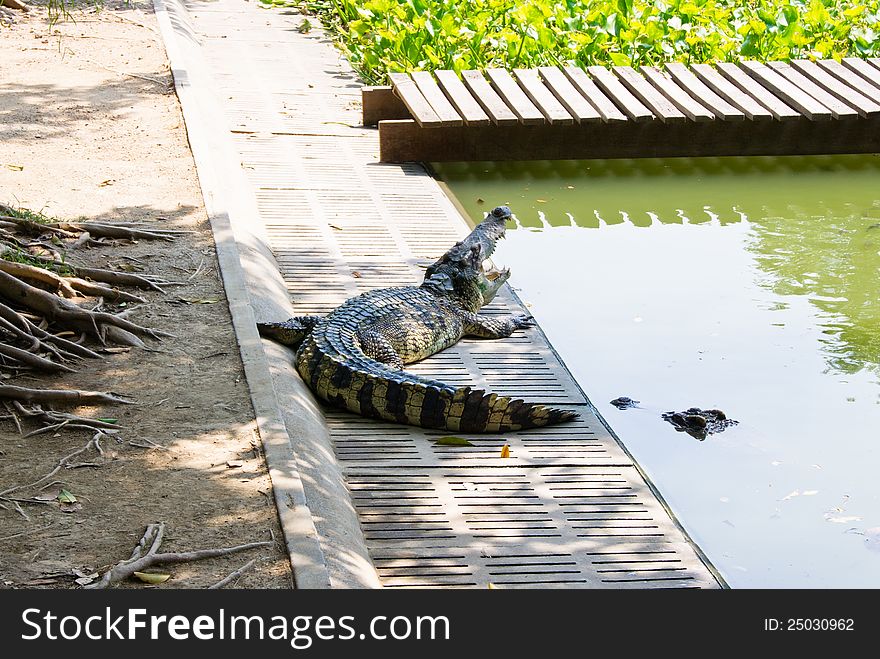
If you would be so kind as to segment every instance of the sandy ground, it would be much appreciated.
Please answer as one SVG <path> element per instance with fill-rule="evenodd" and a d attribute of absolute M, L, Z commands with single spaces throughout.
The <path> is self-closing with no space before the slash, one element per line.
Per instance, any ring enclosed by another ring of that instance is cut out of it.
<path fill-rule="evenodd" d="M 78 257 L 80 264 L 116 268 L 130 266 L 183 284 L 161 293 L 145 293 L 149 303 L 132 314 L 131 320 L 177 335 L 144 349 L 106 355 L 104 363 L 84 363 L 75 374 L 48 377 L 22 376 L 13 380 L 22 386 L 73 388 L 118 392 L 136 398 L 138 405 L 76 410 L 89 416 L 118 418 L 125 429 L 109 447 L 104 466 L 62 470 L 56 477 L 83 505 L 75 512 L 61 512 L 59 503 L 23 506 L 26 517 L 11 510 L 0 510 L 0 587 L 74 587 L 75 573 L 89 573 L 128 557 L 149 522 L 167 522 L 163 551 L 182 551 L 277 539 L 276 545 L 223 558 L 173 566 L 163 571 L 173 575 L 162 587 L 207 587 L 257 556 L 265 559 L 236 582 L 239 588 L 288 588 L 292 583 L 248 392 L 217 267 L 214 245 L 164 51 L 150 3 L 106 2 L 102 8 L 75 12 L 75 20 L 48 26 L 45 11 L 4 12 L 0 19 L 12 16 L 15 23 L 0 25 L 0 203 L 20 205 L 69 220 L 81 216 L 100 221 L 143 221 L 192 232 L 172 243 L 146 241 L 91 248 Z M 35 481 L 90 438 L 91 433 L 73 430 L 23 439 L 8 419 L 0 422 L 0 489 Z M 160 443 L 165 449 L 140 447 L 131 444 Z"/>

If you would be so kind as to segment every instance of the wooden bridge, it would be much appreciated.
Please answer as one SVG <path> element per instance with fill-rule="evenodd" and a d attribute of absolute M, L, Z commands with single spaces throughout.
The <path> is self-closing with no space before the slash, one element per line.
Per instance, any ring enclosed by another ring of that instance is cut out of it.
<path fill-rule="evenodd" d="M 566 67 L 462 72 L 461 77 L 452 70 L 392 74 L 390 87 L 363 87 L 363 124 L 379 126 L 380 161 L 521 160 L 637 157 L 862 153 L 880 152 L 880 58 L 846 58 L 841 61 L 829 60 L 758 63 L 754 61 L 714 65 L 669 63 L 662 67 Z"/>

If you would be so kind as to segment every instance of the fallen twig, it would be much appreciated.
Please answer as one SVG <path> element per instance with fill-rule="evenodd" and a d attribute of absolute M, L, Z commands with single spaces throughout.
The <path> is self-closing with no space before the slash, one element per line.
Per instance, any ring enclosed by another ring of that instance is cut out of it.
<path fill-rule="evenodd" d="M 61 458 L 54 468 L 47 474 L 36 481 L 28 484 L 14 486 L 0 492 L 0 498 L 11 500 L 7 495 L 18 490 L 29 489 L 39 485 L 52 477 L 69 464 L 70 460 L 95 447 L 96 442 L 103 433 L 99 432 L 81 448 L 68 455 Z"/>
<path fill-rule="evenodd" d="M 208 549 L 188 552 L 172 553 L 157 553 L 162 543 L 165 527 L 165 522 L 158 522 L 148 526 L 142 538 L 134 549 L 130 558 L 118 563 L 105 572 L 100 581 L 84 587 L 91 589 L 102 589 L 130 577 L 136 572 L 140 572 L 156 565 L 174 563 L 189 562 L 209 558 L 228 555 L 254 548 L 272 545 L 272 542 L 259 542 L 218 549 Z"/>

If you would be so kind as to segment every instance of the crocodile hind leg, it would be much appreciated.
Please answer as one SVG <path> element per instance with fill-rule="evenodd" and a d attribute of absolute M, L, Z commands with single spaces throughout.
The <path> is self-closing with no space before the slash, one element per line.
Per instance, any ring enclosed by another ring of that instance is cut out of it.
<path fill-rule="evenodd" d="M 294 347 L 301 343 L 304 339 L 323 318 L 319 316 L 297 316 L 282 322 L 262 323 L 257 323 L 258 330 L 261 336 L 272 339 L 282 344 Z"/>
<path fill-rule="evenodd" d="M 506 338 L 518 329 L 529 327 L 535 325 L 531 315 L 519 315 L 501 319 L 490 316 L 471 313 L 465 313 L 462 318 L 464 325 L 464 335 L 490 339 Z"/>
<path fill-rule="evenodd" d="M 403 361 L 388 339 L 380 333 L 374 330 L 358 330 L 357 335 L 361 348 L 366 356 L 370 358 L 385 364 L 395 369 L 403 370 L 404 366 Z"/>

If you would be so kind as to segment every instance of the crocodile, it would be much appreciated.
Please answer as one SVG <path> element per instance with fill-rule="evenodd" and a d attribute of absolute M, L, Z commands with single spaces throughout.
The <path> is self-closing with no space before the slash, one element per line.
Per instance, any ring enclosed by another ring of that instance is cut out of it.
<path fill-rule="evenodd" d="M 518 315 L 500 319 L 476 313 L 492 300 L 510 276 L 510 270 L 488 265 L 498 240 L 504 237 L 506 220 L 512 215 L 509 208 L 501 205 L 489 213 L 464 240 L 458 242 L 427 270 L 421 286 L 381 288 L 351 298 L 325 316 L 298 316 L 283 322 L 257 324 L 262 335 L 296 348 L 295 367 L 315 395 L 333 405 L 367 417 L 434 429 L 475 433 L 509 431 L 543 426 L 578 419 L 578 413 L 502 396 L 469 386 L 459 387 L 404 371 L 404 365 L 422 360 L 454 344 L 465 336 L 496 339 L 510 336 L 514 331 L 534 325 L 531 315 Z"/>

